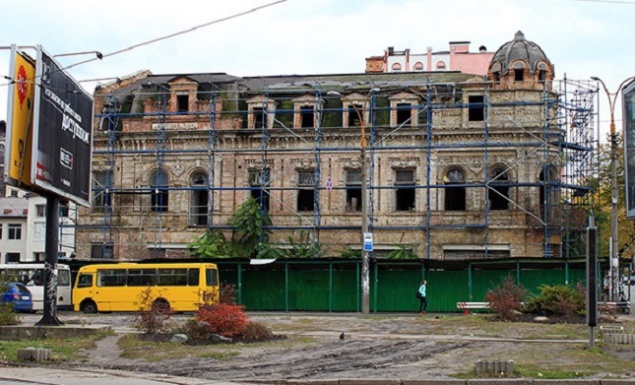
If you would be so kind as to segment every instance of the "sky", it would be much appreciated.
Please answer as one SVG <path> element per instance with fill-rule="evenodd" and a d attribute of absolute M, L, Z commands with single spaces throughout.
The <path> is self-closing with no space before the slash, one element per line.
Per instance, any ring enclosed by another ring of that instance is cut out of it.
<path fill-rule="evenodd" d="M 398 50 L 409 48 L 412 53 L 424 53 L 429 46 L 435 51 L 447 51 L 449 41 L 470 41 L 473 53 L 483 44 L 491 52 L 512 39 L 517 31 L 522 31 L 527 39 L 538 44 L 555 66 L 557 78 L 584 80 L 597 75 L 613 94 L 622 81 L 635 74 L 635 0 L 278 0 L 182 0 L 178 2 L 161 0 L 148 1 L 128 0 L 93 1 L 79 0 L 31 0 L 26 7 L 24 0 L 2 0 L 3 17 L 0 28 L 0 120 L 6 120 L 9 67 L 10 63 L 8 45 L 41 46 L 59 62 L 91 94 L 98 82 L 89 79 L 109 79 L 128 76 L 142 70 L 149 70 L 154 74 L 221 72 L 239 76 L 343 73 L 364 73 L 366 57 L 381 55 L 390 46 Z M 601 93 L 600 113 L 608 120 L 609 110 L 605 93 Z M 621 111 L 618 103 L 615 118 L 620 128 Z M 96 60 L 93 51 L 103 53 L 103 60 Z"/>

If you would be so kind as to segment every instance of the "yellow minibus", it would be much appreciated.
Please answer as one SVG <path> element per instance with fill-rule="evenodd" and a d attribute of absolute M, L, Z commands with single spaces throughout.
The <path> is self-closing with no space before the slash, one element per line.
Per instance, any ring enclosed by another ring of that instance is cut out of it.
<path fill-rule="evenodd" d="M 120 263 L 87 265 L 80 268 L 73 290 L 73 310 L 88 313 L 122 311 L 135 311 L 146 310 L 147 305 L 155 306 L 177 312 L 196 311 L 202 304 L 212 304 L 218 302 L 220 293 L 217 265 L 210 263 Z"/>

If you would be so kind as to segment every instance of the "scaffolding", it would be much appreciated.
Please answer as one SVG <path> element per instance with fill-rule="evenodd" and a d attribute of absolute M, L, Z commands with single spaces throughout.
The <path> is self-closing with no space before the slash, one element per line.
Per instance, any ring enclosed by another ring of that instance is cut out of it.
<path fill-rule="evenodd" d="M 238 206 L 251 195 L 272 218 L 269 238 L 260 240 L 286 248 L 306 233 L 316 256 L 336 257 L 361 249 L 361 217 L 366 214 L 374 241 L 373 258 L 388 258 L 408 249 L 411 257 L 430 259 L 483 259 L 513 257 L 578 258 L 584 255 L 583 234 L 593 205 L 590 181 L 595 172 L 595 88 L 588 82 L 565 79 L 541 86 L 531 83 L 526 88 L 506 89 L 491 82 L 461 73 L 403 73 L 237 78 L 221 74 L 148 75 L 104 88 L 96 98 L 100 131 L 95 132 L 93 208 L 79 216 L 78 258 L 113 258 L 122 260 L 187 256 L 187 245 L 210 229 L 223 231 L 229 239 L 235 230 L 229 221 Z M 364 164 L 368 172 L 368 205 L 362 213 L 360 168 Z M 359 160 L 360 127 L 368 128 L 366 161 Z"/>

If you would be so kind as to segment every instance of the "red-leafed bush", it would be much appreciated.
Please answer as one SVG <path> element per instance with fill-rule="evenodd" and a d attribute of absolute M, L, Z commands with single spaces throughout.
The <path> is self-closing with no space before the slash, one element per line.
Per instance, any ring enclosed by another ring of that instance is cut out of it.
<path fill-rule="evenodd" d="M 245 329 L 248 322 L 248 317 L 243 311 L 243 307 L 241 306 L 222 303 L 211 305 L 207 305 L 200 308 L 197 314 L 197 320 L 207 324 L 211 332 L 223 336 L 232 338 L 241 334 Z"/>
<path fill-rule="evenodd" d="M 490 303 L 490 310 L 496 315 L 498 319 L 506 321 L 513 321 L 521 312 L 524 298 L 527 293 L 526 289 L 516 283 L 512 276 L 509 275 L 502 280 L 500 285 L 494 288 L 489 290 L 486 296 L 486 300 Z"/>

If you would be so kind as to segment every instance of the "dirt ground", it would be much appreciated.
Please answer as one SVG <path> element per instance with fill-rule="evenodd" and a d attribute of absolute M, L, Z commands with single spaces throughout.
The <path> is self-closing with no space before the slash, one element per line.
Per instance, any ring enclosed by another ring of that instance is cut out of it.
<path fill-rule="evenodd" d="M 563 370 L 580 373 L 581 378 L 634 378 L 635 346 L 611 347 L 606 362 L 597 363 L 597 356 L 588 352 L 588 328 L 585 324 L 563 326 L 534 323 L 503 323 L 486 321 L 482 315 L 361 315 L 295 314 L 278 313 L 274 314 L 249 314 L 249 320 L 270 327 L 275 333 L 285 335 L 287 339 L 255 344 L 230 344 L 189 347 L 181 345 L 159 358 L 155 351 L 140 351 L 131 358 L 123 358 L 118 342 L 130 329 L 133 317 L 129 315 L 80 316 L 82 323 L 111 324 L 118 333 L 101 340 L 94 350 L 84 351 L 81 360 L 62 364 L 69 367 L 121 369 L 193 377 L 245 382 L 271 382 L 276 380 L 368 378 L 407 379 L 440 379 L 472 371 L 477 360 L 514 360 L 516 366 Z M 621 319 L 616 325 L 626 325 L 627 329 L 635 326 L 635 318 L 631 315 Z M 172 322 L 183 322 L 188 316 L 173 317 Z M 166 344 L 160 348 L 170 350 L 173 345 Z M 594 365 L 589 372 L 589 360 Z"/>

